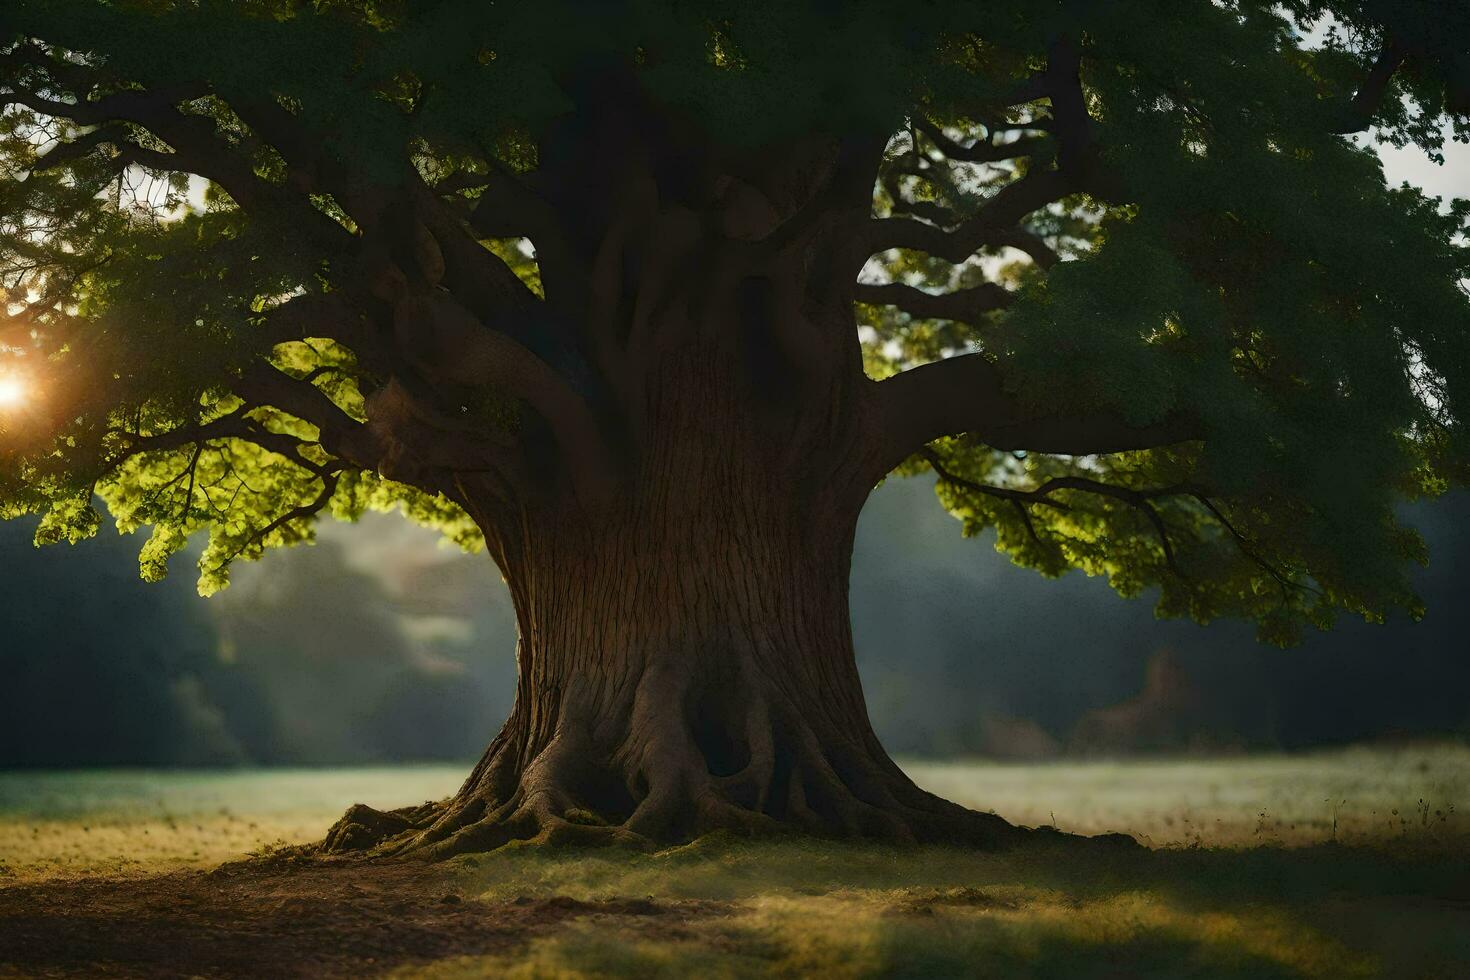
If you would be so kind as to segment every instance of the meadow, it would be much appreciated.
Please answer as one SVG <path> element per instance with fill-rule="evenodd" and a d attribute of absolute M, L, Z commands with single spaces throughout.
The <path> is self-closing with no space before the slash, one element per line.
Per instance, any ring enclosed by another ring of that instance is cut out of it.
<path fill-rule="evenodd" d="M 268 860 L 210 868 L 314 839 L 350 802 L 399 806 L 452 793 L 465 770 L 459 766 L 290 771 L 0 773 L 0 973 L 77 975 L 707 976 L 866 976 L 1449 977 L 1470 975 L 1470 822 L 1454 804 L 1470 799 L 1470 746 L 1408 745 L 1277 756 L 1017 765 L 963 761 L 906 763 L 915 780 L 935 791 L 1026 825 L 1050 824 L 1081 835 L 1124 830 L 1148 849 L 1080 848 L 1061 840 L 996 855 L 943 847 L 900 848 L 848 842 L 709 838 L 656 854 L 508 849 L 434 866 L 323 867 Z"/>

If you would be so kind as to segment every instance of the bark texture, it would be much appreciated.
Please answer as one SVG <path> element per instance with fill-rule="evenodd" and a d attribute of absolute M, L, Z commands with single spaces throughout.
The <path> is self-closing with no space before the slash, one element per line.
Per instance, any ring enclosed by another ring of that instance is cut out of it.
<path fill-rule="evenodd" d="M 490 494 L 474 508 L 511 590 L 520 625 L 518 693 L 513 714 L 455 798 L 443 804 L 385 815 L 357 807 L 331 832 L 326 849 L 414 853 L 434 858 L 493 848 L 513 840 L 650 845 L 677 843 L 714 830 L 760 833 L 786 830 L 909 841 L 955 840 L 1000 847 L 1019 833 L 997 817 L 974 813 L 918 789 L 887 756 L 870 727 L 855 663 L 848 609 L 848 577 L 857 515 L 864 495 L 832 475 L 832 442 L 848 436 L 846 426 L 812 435 L 800 453 L 772 431 L 744 377 L 711 367 L 723 361 L 693 350 L 668 360 L 649 410 L 655 433 L 614 499 L 592 509 L 575 499 L 510 507 Z"/>

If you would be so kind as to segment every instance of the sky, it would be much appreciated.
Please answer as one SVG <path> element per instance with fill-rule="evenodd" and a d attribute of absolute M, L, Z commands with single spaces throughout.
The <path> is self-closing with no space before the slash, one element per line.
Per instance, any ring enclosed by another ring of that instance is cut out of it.
<path fill-rule="evenodd" d="M 1445 163 L 1441 165 L 1431 160 L 1417 147 L 1396 148 L 1388 144 L 1377 144 L 1376 149 L 1384 164 L 1386 178 L 1394 185 L 1405 182 L 1420 188 L 1430 195 L 1446 199 L 1454 197 L 1470 197 L 1470 144 L 1446 141 L 1443 153 Z"/>

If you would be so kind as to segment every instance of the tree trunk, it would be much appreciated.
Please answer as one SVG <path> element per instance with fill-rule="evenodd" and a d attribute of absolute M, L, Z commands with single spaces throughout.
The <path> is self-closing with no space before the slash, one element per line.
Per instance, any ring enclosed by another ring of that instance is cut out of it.
<path fill-rule="evenodd" d="M 726 378 L 699 373 L 700 358 L 686 362 L 678 384 L 652 385 L 653 437 L 613 500 L 591 508 L 568 496 L 508 506 L 487 491 L 471 508 L 511 590 L 520 628 L 518 691 L 512 714 L 456 797 L 444 803 L 388 814 L 355 807 L 330 833 L 328 851 L 375 849 L 435 857 L 491 849 L 512 840 L 668 844 L 720 829 L 749 833 L 794 829 L 819 834 L 904 840 L 960 840 L 998 847 L 1019 833 L 999 818 L 967 810 L 918 789 L 885 753 L 870 727 L 855 662 L 848 611 L 848 579 L 857 516 L 865 496 L 809 451 L 794 452 L 791 430 L 776 435 L 753 401 Z M 846 435 L 817 427 L 808 435 L 837 452 L 822 459 L 840 459 Z"/>

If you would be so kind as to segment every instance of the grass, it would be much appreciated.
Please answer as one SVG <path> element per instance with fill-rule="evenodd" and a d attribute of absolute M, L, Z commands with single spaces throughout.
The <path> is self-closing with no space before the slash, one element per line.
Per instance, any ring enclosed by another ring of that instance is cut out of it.
<path fill-rule="evenodd" d="M 464 764 L 376 768 L 195 771 L 134 771 L 0 772 L 0 881 L 97 874 L 153 873 L 191 868 L 210 868 L 269 846 L 315 840 L 354 802 L 387 808 L 447 796 L 456 790 L 468 770 Z"/>
<path fill-rule="evenodd" d="M 400 977 L 788 976 L 1295 977 L 1454 977 L 1470 975 L 1470 841 L 1452 801 L 1470 798 L 1470 747 L 1423 746 L 1239 759 L 1023 766 L 970 763 L 909 766 L 919 783 L 971 804 L 988 804 L 1009 819 L 1081 831 L 1128 830 L 1151 842 L 1155 849 L 1136 852 L 1039 847 L 999 855 L 947 848 L 714 837 L 652 855 L 511 848 L 450 861 L 415 907 L 421 914 L 447 890 L 463 902 L 444 906 L 514 938 L 480 948 L 464 943 L 376 957 L 373 967 Z M 312 839 L 354 799 L 394 806 L 451 791 L 462 774 L 457 767 L 390 770 L 215 774 L 0 774 L 0 888 L 106 874 L 138 875 L 210 865 L 273 842 Z"/>
<path fill-rule="evenodd" d="M 460 890 L 484 903 L 523 903 L 558 895 L 590 903 L 635 895 L 669 911 L 643 924 L 592 915 L 513 954 L 405 968 L 400 977 L 507 976 L 1061 976 L 1252 977 L 1457 976 L 1469 966 L 1470 861 L 1417 841 L 1376 848 L 1335 845 L 1241 850 L 1189 848 L 1137 853 L 1077 853 L 1072 849 L 1041 849 L 996 855 L 938 847 L 904 848 L 795 840 L 755 842 L 710 838 L 655 855 L 514 851 L 462 858 L 452 865 Z M 725 914 L 695 916 L 671 929 L 668 916 L 690 903 L 722 903 Z"/>

